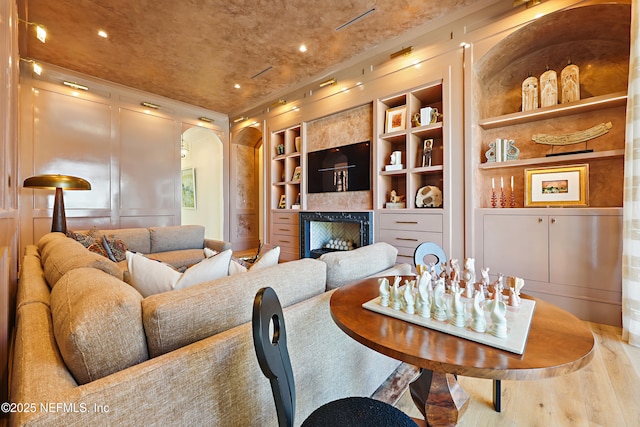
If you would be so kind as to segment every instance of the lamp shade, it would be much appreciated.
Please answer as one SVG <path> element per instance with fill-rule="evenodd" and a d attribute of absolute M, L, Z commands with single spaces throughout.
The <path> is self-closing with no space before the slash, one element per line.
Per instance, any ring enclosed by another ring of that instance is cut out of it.
<path fill-rule="evenodd" d="M 56 174 L 45 174 L 26 178 L 22 186 L 30 188 L 36 188 L 53 189 L 60 188 L 68 190 L 91 190 L 91 184 L 86 180 L 82 178 L 72 176 Z"/>

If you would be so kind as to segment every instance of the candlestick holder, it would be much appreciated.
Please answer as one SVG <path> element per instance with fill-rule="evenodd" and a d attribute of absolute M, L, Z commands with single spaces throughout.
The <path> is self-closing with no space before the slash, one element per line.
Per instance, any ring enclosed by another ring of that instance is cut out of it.
<path fill-rule="evenodd" d="M 491 199 L 491 204 L 492 208 L 496 208 L 497 206 L 497 198 L 496 194 L 495 189 L 492 188 Z"/>
<path fill-rule="evenodd" d="M 515 195 L 514 190 L 515 189 L 511 188 L 510 201 L 510 206 L 511 208 L 515 208 Z"/>
<path fill-rule="evenodd" d="M 506 206 L 506 196 L 503 188 L 501 188 L 500 193 L 500 206 L 501 208 L 505 208 Z"/>

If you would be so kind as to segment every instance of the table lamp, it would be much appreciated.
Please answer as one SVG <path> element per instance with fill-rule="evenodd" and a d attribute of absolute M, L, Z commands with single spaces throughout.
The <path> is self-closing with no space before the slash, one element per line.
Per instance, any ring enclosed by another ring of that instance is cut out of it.
<path fill-rule="evenodd" d="M 67 230 L 63 196 L 62 189 L 71 190 L 91 190 L 91 184 L 84 179 L 72 176 L 55 174 L 47 174 L 30 177 L 24 180 L 23 186 L 27 188 L 56 189 L 55 197 L 51 232 L 61 232 L 65 234 Z"/>

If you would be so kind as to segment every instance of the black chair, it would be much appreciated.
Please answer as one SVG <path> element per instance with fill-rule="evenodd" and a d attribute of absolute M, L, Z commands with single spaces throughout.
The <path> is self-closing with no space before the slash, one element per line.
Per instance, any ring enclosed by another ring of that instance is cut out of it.
<path fill-rule="evenodd" d="M 286 333 L 283 312 L 278 298 L 273 288 L 267 287 L 259 290 L 254 300 L 252 323 L 254 345 L 261 370 L 270 381 L 280 427 L 292 427 L 294 423 L 296 394 L 293 373 L 286 343 Z M 335 427 L 360 426 L 365 427 L 382 426 L 413 427 L 417 425 L 409 416 L 391 405 L 374 399 L 363 397 L 350 397 L 330 402 L 317 409 L 303 422 L 302 426 Z"/>

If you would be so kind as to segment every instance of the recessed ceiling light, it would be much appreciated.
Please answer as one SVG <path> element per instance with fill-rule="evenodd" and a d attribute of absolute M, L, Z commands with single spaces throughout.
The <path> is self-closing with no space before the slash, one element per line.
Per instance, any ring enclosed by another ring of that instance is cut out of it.
<path fill-rule="evenodd" d="M 302 44 L 301 44 L 299 48 L 300 52 L 306 52 L 307 50 L 307 49 L 306 45 Z"/>
<path fill-rule="evenodd" d="M 108 34 L 103 30 L 99 30 L 98 32 L 98 36 L 104 38 L 108 38 Z"/>
<path fill-rule="evenodd" d="M 241 85 L 236 83 L 234 86 L 235 87 L 233 88 L 240 89 L 241 86 L 239 86 Z"/>

